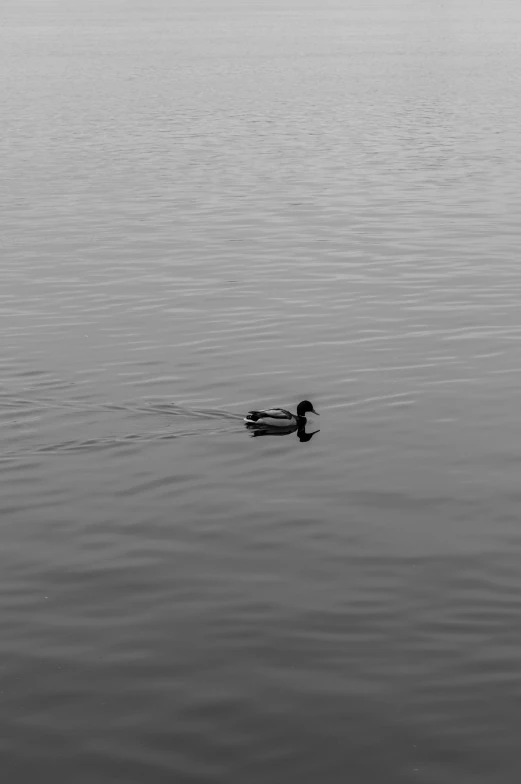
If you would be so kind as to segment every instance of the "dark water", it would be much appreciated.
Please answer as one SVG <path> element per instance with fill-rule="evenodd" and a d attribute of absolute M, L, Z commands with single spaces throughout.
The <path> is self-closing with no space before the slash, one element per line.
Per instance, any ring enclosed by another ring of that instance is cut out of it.
<path fill-rule="evenodd" d="M 0 744 L 2 776 L 8 783 L 43 781 L 106 784 L 214 783 L 513 784 L 520 777 L 519 732 L 521 713 L 521 392 L 520 139 L 521 5 L 516 1 L 262 2 L 76 2 L 7 0 L 0 11 L 0 150 L 1 154 L 0 375 Z M 307 396 L 320 413 L 313 439 L 248 437 L 240 417 L 253 405 L 293 406 Z"/>

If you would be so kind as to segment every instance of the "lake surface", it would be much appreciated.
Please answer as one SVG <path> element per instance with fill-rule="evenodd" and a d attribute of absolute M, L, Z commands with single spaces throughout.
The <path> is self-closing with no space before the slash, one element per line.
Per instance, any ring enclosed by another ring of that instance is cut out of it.
<path fill-rule="evenodd" d="M 518 0 L 261 2 L 5 0 L 0 11 L 1 249 L 0 274 L 0 751 L 5 782 L 280 784 L 514 784 L 520 776 L 519 734 L 521 711 L 521 263 L 521 102 L 521 5 Z M 251 438 L 241 419 L 251 406 L 291 407 L 308 397 L 321 415 L 308 424 L 309 442 L 289 436 Z"/>

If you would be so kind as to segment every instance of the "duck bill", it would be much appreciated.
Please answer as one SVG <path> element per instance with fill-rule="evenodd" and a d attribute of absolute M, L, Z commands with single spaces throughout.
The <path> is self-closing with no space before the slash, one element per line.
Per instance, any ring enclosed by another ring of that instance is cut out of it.
<path fill-rule="evenodd" d="M 318 412 L 317 413 L 314 409 L 310 410 L 312 411 L 312 413 L 318 416 L 319 415 Z"/>

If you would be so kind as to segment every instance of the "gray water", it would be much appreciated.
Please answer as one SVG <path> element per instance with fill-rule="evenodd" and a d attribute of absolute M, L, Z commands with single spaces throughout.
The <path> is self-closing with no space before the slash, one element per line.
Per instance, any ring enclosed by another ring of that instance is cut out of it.
<path fill-rule="evenodd" d="M 5 0 L 0 11 L 0 368 L 0 762 L 5 782 L 288 784 L 407 784 L 515 784 L 520 776 L 519 731 L 521 716 L 521 421 L 521 228 L 521 4 L 516 0 L 279 2 Z M 321 415 L 307 426 L 316 435 L 251 438 L 241 419 L 251 406 L 294 406 L 309 397 Z"/>

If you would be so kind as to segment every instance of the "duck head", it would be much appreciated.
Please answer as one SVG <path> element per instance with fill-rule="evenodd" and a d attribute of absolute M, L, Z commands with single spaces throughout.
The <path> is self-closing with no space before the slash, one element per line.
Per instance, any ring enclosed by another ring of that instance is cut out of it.
<path fill-rule="evenodd" d="M 314 410 L 313 406 L 310 401 L 304 400 L 298 404 L 297 409 L 297 416 L 302 419 L 305 419 L 306 413 L 311 412 L 318 416 L 318 413 Z"/>

